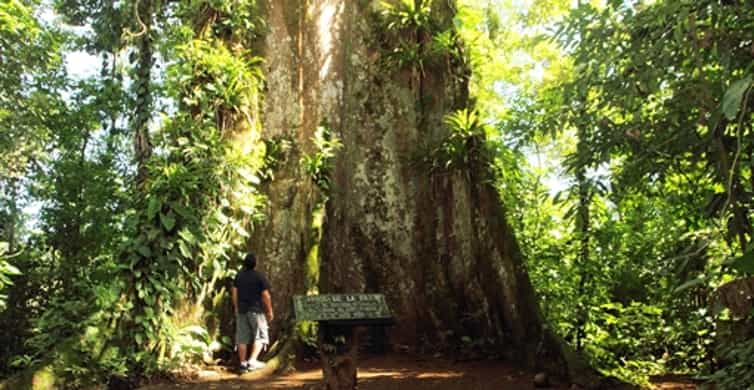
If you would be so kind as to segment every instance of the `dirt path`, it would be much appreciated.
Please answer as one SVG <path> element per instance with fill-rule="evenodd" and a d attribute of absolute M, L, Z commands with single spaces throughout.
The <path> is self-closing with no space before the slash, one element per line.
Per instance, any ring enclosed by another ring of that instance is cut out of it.
<path fill-rule="evenodd" d="M 383 355 L 362 358 L 359 365 L 359 390 L 522 390 L 535 389 L 533 382 L 534 373 L 523 371 L 499 361 L 454 362 L 449 360 L 419 357 L 407 355 Z M 305 363 L 299 365 L 289 373 L 278 375 L 263 370 L 239 376 L 225 370 L 204 371 L 197 373 L 199 378 L 183 383 L 149 385 L 141 390 L 197 390 L 278 389 L 319 390 L 322 377 L 321 369 L 317 363 Z M 695 389 L 695 385 L 685 384 L 679 381 L 664 381 L 655 389 L 670 390 L 686 390 Z M 548 388 L 552 390 L 568 389 L 569 385 L 555 385 Z"/>

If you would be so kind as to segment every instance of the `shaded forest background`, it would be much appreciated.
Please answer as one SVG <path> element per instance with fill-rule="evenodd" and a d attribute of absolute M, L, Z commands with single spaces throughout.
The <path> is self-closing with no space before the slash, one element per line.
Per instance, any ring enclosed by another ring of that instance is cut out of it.
<path fill-rule="evenodd" d="M 302 89 L 294 75 L 302 69 L 269 66 L 297 61 L 271 50 L 269 40 L 283 36 L 278 27 L 304 34 L 308 3 L 243 0 L 165 1 L 10 0 L 0 3 L 0 326 L 0 378 L 33 371 L 72 388 L 107 382 L 111 376 L 150 375 L 191 363 L 211 362 L 230 354 L 228 284 L 247 248 L 260 251 L 280 297 L 339 286 L 334 234 L 346 235 L 355 247 L 361 241 L 354 231 L 336 232 L 348 209 L 331 206 L 344 198 L 342 183 L 351 177 L 373 183 L 384 178 L 349 170 L 361 138 L 341 130 L 351 124 L 308 108 L 319 100 L 281 91 Z M 546 326 L 603 373 L 644 385 L 649 375 L 673 372 L 697 375 L 725 390 L 754 385 L 753 272 L 754 144 L 750 95 L 754 74 L 754 6 L 746 0 L 608 1 L 402 0 L 386 2 L 353 1 L 368 17 L 374 50 L 354 53 L 386 76 L 381 82 L 406 84 L 416 111 L 433 114 L 414 118 L 422 150 L 405 163 L 435 176 L 471 182 L 475 173 L 496 190 L 530 276 Z M 449 354 L 469 357 L 498 356 L 498 341 L 461 325 L 441 336 Z M 312 323 L 295 325 L 278 312 L 277 333 L 311 347 L 315 337 Z M 303 56 L 314 42 L 278 40 Z M 82 52 L 96 71 L 77 73 Z M 417 350 L 434 353 L 432 340 L 415 340 Z M 344 100 L 356 106 L 361 96 L 354 88 Z M 445 102 L 423 98 L 453 90 Z M 365 155 L 378 166 L 383 155 Z"/>

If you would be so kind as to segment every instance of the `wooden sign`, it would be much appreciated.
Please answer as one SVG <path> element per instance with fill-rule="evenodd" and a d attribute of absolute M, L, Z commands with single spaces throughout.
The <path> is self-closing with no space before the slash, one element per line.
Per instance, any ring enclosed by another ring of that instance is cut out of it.
<path fill-rule="evenodd" d="M 311 296 L 297 295 L 293 296 L 293 306 L 296 319 L 300 321 L 318 321 L 331 323 L 370 324 L 388 324 L 393 322 L 392 316 L 388 308 L 383 294 L 324 294 Z"/>

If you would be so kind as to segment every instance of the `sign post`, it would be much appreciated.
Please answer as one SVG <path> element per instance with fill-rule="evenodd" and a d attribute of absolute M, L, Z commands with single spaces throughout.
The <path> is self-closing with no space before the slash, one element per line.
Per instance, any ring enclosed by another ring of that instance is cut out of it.
<path fill-rule="evenodd" d="M 293 297 L 293 304 L 295 316 L 298 321 L 315 321 L 319 322 L 318 347 L 322 363 L 325 382 L 328 390 L 355 390 L 357 385 L 357 369 L 359 328 L 366 326 L 385 326 L 393 324 L 393 318 L 382 294 L 323 294 L 310 296 L 297 295 Z"/>

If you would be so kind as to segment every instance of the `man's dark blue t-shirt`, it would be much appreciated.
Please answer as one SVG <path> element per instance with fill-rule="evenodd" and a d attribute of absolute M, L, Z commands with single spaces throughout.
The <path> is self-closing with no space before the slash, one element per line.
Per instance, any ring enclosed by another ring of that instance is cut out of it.
<path fill-rule="evenodd" d="M 263 313 L 261 298 L 261 293 L 265 290 L 269 290 L 270 287 L 268 282 L 263 274 L 254 270 L 243 270 L 237 274 L 233 285 L 238 289 L 238 297 L 239 313 L 256 312 Z"/>

